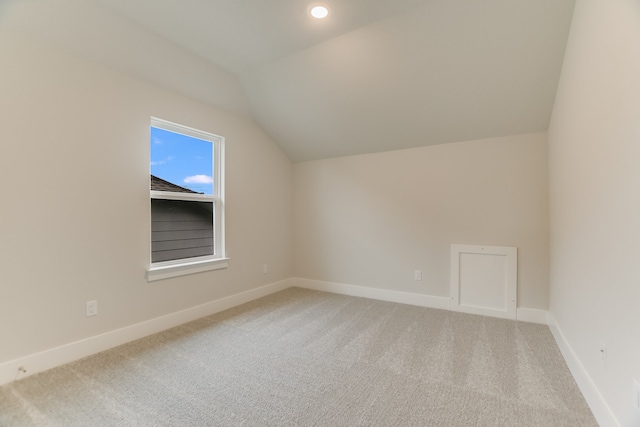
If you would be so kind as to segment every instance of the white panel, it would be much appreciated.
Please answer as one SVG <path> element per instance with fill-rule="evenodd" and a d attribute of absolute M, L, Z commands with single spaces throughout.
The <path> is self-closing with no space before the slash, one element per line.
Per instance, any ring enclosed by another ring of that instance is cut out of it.
<path fill-rule="evenodd" d="M 459 269 L 460 273 L 459 284 L 460 291 L 459 300 L 461 305 L 468 306 L 482 307 L 505 311 L 507 308 L 506 291 L 507 285 L 507 261 L 505 256 L 489 254 L 474 254 L 462 253 L 459 257 Z"/>
<path fill-rule="evenodd" d="M 512 247 L 479 246 L 465 245 L 451 245 L 451 288 L 452 310 L 504 318 L 516 319 L 517 271 L 517 248 Z"/>

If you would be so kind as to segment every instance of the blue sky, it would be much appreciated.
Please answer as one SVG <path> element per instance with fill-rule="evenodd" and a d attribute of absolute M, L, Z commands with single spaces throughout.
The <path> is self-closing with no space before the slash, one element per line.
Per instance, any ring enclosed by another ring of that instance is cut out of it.
<path fill-rule="evenodd" d="M 213 173 L 213 150 L 213 144 L 210 142 L 160 129 L 151 127 L 151 161 L 150 166 L 151 174 L 177 185 L 199 192 L 212 195 L 213 191 L 212 177 Z"/>

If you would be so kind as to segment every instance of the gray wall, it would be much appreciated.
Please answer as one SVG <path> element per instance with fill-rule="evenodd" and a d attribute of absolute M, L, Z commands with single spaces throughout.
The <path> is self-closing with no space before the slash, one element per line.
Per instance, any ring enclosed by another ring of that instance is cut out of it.
<path fill-rule="evenodd" d="M 213 202 L 182 201 L 174 200 L 151 199 L 151 228 L 152 262 L 159 262 L 210 255 L 214 253 Z"/>
<path fill-rule="evenodd" d="M 550 310 L 576 360 L 574 364 L 598 407 L 601 425 L 614 425 L 613 415 L 621 426 L 640 426 L 640 413 L 632 404 L 633 377 L 640 382 L 640 333 L 638 329 L 640 312 L 640 44 L 640 2 L 633 0 L 579 1 L 576 7 L 550 129 L 551 261 L 551 287 Z M 606 362 L 602 360 L 600 349 L 603 343 L 607 348 Z"/>
<path fill-rule="evenodd" d="M 0 226 L 0 338 L 0 363 L 148 320 L 292 277 L 292 163 L 251 120 L 222 111 L 108 68 L 39 37 L 0 29 L 0 139 L 3 148 L 0 157 L 0 178 L 6 203 L 2 203 Z M 229 268 L 148 283 L 144 274 L 150 263 L 149 130 L 151 115 L 226 137 L 226 236 L 229 259 Z M 85 317 L 85 301 L 98 300 L 99 314 L 94 317 Z M 263 263 L 269 263 L 269 274 L 262 274 Z"/>
<path fill-rule="evenodd" d="M 547 142 L 546 132 L 457 143 L 294 164 L 295 269 L 297 277 L 449 298 L 450 244 L 469 244 L 518 247 L 519 307 L 547 310 L 548 306 L 548 222 Z M 423 270 L 422 281 L 415 281 L 412 276 L 415 269 Z"/>

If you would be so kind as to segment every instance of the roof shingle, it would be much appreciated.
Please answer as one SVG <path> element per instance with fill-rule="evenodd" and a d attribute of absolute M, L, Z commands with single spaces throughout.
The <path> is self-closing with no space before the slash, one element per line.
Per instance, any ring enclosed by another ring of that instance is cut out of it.
<path fill-rule="evenodd" d="M 161 191 L 176 192 L 198 194 L 202 194 L 184 187 L 182 187 L 162 179 L 151 174 L 151 191 Z"/>

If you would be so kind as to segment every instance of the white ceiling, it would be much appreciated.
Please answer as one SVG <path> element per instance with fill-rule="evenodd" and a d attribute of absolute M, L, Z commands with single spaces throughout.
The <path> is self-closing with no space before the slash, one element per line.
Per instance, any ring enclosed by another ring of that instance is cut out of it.
<path fill-rule="evenodd" d="M 294 161 L 300 161 L 547 130 L 575 0 L 323 0 L 332 12 L 325 22 L 310 18 L 306 12 L 313 0 L 150 0 L 8 0 L 32 11 L 14 27 L 54 35 L 65 44 L 111 65 L 213 105 L 253 118 Z"/>
<path fill-rule="evenodd" d="M 97 0 L 145 27 L 151 29 L 227 70 L 239 74 L 266 63 L 283 58 L 321 42 L 425 3 L 425 0 L 394 0 L 390 1 L 362 0 L 340 0 L 323 2 L 331 7 L 331 20 L 317 20 L 310 18 L 307 12 L 308 6 L 319 2 L 299 0 L 107 0 Z"/>

